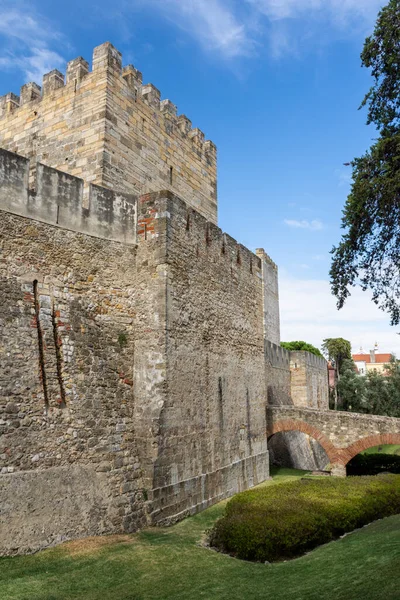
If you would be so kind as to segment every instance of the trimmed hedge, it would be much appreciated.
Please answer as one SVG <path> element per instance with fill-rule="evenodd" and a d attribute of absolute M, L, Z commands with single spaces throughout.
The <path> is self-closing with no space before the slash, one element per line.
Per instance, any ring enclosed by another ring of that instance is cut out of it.
<path fill-rule="evenodd" d="M 347 474 L 352 476 L 375 475 L 384 472 L 388 472 L 400 474 L 400 456 L 388 454 L 378 454 L 360 454 L 354 457 L 347 465 Z"/>
<path fill-rule="evenodd" d="M 351 478 L 308 479 L 255 489 L 238 494 L 227 504 L 225 516 L 216 523 L 210 534 L 210 545 L 243 560 L 269 562 L 294 558 L 316 547 L 375 520 L 400 512 L 400 475 L 384 474 L 375 477 Z"/>

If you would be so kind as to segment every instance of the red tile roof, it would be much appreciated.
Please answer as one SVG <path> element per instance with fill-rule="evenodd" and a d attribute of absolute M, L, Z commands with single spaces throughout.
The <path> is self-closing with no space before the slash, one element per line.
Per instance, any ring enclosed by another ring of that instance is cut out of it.
<path fill-rule="evenodd" d="M 367 354 L 356 354 L 352 355 L 352 357 L 355 362 L 359 362 L 363 361 L 369 364 L 372 364 L 371 357 L 369 353 Z M 390 353 L 388 354 L 384 353 L 386 354 L 375 354 L 375 363 L 384 364 L 389 363 L 392 355 Z"/>

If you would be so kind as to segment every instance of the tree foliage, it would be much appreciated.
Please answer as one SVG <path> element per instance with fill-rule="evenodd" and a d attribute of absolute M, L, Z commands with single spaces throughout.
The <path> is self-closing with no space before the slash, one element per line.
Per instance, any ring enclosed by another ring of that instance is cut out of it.
<path fill-rule="evenodd" d="M 354 412 L 395 417 L 400 417 L 400 367 L 399 362 L 393 359 L 387 368 L 386 373 L 382 374 L 371 370 L 366 376 L 359 376 L 356 371 L 354 362 L 346 359 L 342 362 L 341 375 L 337 385 L 338 401 L 338 409 Z"/>
<path fill-rule="evenodd" d="M 343 212 L 342 227 L 346 230 L 338 246 L 332 249 L 333 258 L 330 274 L 333 294 L 337 297 L 338 308 L 342 308 L 350 293 L 351 287 L 360 284 L 363 290 L 372 290 L 372 300 L 390 314 L 392 324 L 400 323 L 400 89 L 400 0 L 391 0 L 379 13 L 373 35 L 367 38 L 361 55 L 362 65 L 370 69 L 375 82 L 362 102 L 362 106 L 368 106 L 368 123 L 375 125 L 379 132 L 379 138 L 364 155 L 352 161 L 353 183 Z"/>
<path fill-rule="evenodd" d="M 351 344 L 349 341 L 342 338 L 328 338 L 323 340 L 322 349 L 327 358 L 335 362 L 336 369 L 338 374 L 340 373 L 342 366 L 343 361 L 346 359 L 351 360 Z"/>
<path fill-rule="evenodd" d="M 319 349 L 309 343 L 302 341 L 294 341 L 290 342 L 281 342 L 280 346 L 290 351 L 307 351 L 317 356 L 323 357 L 323 356 Z"/>
<path fill-rule="evenodd" d="M 358 375 L 356 366 L 353 360 L 345 359 L 342 364 L 341 375 L 337 385 L 338 399 L 338 407 L 340 410 L 357 412 L 367 412 L 366 393 L 366 378 Z"/>

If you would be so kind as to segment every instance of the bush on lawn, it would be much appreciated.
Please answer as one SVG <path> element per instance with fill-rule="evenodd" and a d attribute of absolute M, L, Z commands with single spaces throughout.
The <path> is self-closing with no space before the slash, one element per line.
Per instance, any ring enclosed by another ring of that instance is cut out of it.
<path fill-rule="evenodd" d="M 400 512 L 400 476 L 387 474 L 374 477 L 352 478 L 308 479 L 255 489 L 238 494 L 227 504 L 225 516 L 216 523 L 210 535 L 210 544 L 220 550 L 245 560 L 268 562 L 294 558 L 318 546 L 375 520 Z"/>
<path fill-rule="evenodd" d="M 352 476 L 375 475 L 384 472 L 388 472 L 400 474 L 400 456 L 388 454 L 380 454 L 360 454 L 354 457 L 347 465 L 347 474 Z"/>

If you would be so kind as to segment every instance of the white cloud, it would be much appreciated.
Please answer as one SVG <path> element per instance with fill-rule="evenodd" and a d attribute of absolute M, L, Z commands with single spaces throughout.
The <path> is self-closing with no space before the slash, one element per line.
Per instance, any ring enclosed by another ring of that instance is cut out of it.
<path fill-rule="evenodd" d="M 63 36 L 52 26 L 46 20 L 42 15 L 34 14 L 31 8 L 23 3 L 2 2 L 0 6 L 0 50 L 3 55 L 0 59 L 0 69 L 5 70 L 17 69 L 25 73 L 25 79 L 40 82 L 43 74 L 64 64 L 64 60 L 57 51 L 51 48 L 52 44 L 59 46 Z"/>
<path fill-rule="evenodd" d="M 277 59 L 287 54 L 300 54 L 304 49 L 304 45 L 321 35 L 322 30 L 324 43 L 329 36 L 329 28 L 345 31 L 350 35 L 362 32 L 371 27 L 379 10 L 386 0 L 245 0 L 245 2 L 237 0 L 131 0 L 133 5 L 154 9 L 196 39 L 203 49 L 228 59 L 256 55 L 263 45 L 267 45 L 271 56 Z M 321 20 L 325 22 L 321 30 Z"/>
<path fill-rule="evenodd" d="M 195 38 L 202 47 L 207 51 L 217 52 L 226 58 L 234 58 L 238 56 L 252 56 L 255 46 L 255 41 L 250 34 L 248 27 L 235 11 L 232 3 L 226 0 L 146 0 L 145 5 L 155 7 L 158 11 Z"/>
<path fill-rule="evenodd" d="M 384 0 L 247 0 L 248 3 L 272 20 L 279 20 L 300 17 L 307 14 L 307 17 L 328 15 L 334 20 L 339 23 L 344 24 L 350 19 L 359 18 L 369 19 L 374 17 L 379 9 L 385 4 Z"/>
<path fill-rule="evenodd" d="M 316 219 L 311 221 L 305 220 L 300 220 L 302 221 L 291 219 L 285 219 L 284 222 L 288 227 L 306 229 L 314 231 L 321 230 L 324 228 L 323 224 L 320 220 Z"/>
<path fill-rule="evenodd" d="M 331 294 L 329 282 L 325 280 L 297 279 L 286 274 L 280 278 L 281 339 L 287 341 L 302 339 L 320 347 L 324 338 L 332 337 L 342 337 L 351 341 L 353 352 L 357 352 L 361 345 L 367 352 L 377 340 L 380 352 L 395 352 L 400 358 L 400 336 L 396 334 L 400 329 L 389 326 L 389 316 L 377 308 L 368 295 L 359 288 L 354 289 L 344 308 L 340 312 L 336 308 L 336 300 Z"/>

